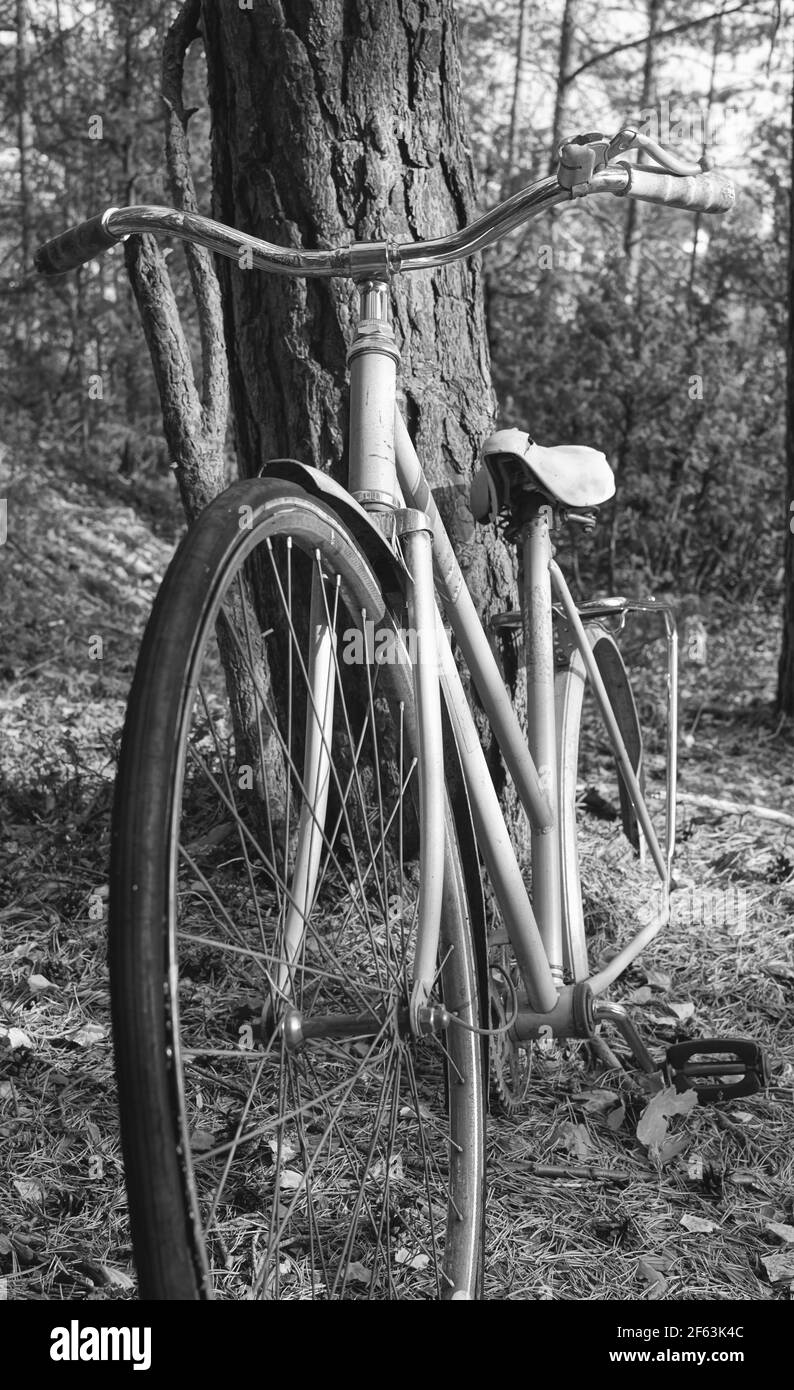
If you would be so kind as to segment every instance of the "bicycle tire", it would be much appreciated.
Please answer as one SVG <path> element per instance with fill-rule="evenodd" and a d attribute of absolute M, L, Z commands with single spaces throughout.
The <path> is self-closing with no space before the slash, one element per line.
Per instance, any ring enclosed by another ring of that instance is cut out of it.
<path fill-rule="evenodd" d="M 406 1028 L 415 895 L 407 853 L 415 734 L 410 670 L 403 661 L 346 665 L 333 656 L 334 712 L 327 745 L 339 763 L 322 814 L 321 869 L 298 917 L 302 940 L 286 966 L 278 953 L 295 913 L 297 863 L 303 861 L 298 801 L 319 825 L 319 793 L 309 787 L 301 752 L 316 722 L 316 688 L 301 701 L 297 684 L 279 697 L 272 675 L 287 660 L 294 680 L 302 637 L 319 630 L 306 609 L 305 576 L 322 600 L 328 632 L 343 620 L 366 639 L 366 621 L 396 633 L 399 623 L 368 560 L 332 507 L 290 482 L 261 478 L 235 484 L 205 509 L 178 549 L 158 594 L 139 655 L 124 730 L 113 812 L 109 958 L 121 1129 L 134 1251 L 142 1298 L 474 1298 L 480 1291 L 484 1173 L 484 1134 L 478 987 L 462 867 L 449 801 L 438 1000 L 454 1017 L 439 1035 L 417 1042 Z M 248 801 L 234 792 L 254 741 L 250 698 L 231 697 L 221 651 L 251 660 L 242 688 L 254 691 L 260 767 Z M 274 743 L 287 770 L 279 825 L 269 798 Z M 291 614 L 286 629 L 274 607 L 262 613 L 263 576 Z M 354 681 L 366 685 L 363 722 L 351 725 Z M 301 1019 L 298 1046 L 284 1021 L 285 1002 Z M 325 1036 L 331 1019 L 354 1030 L 341 1038 Z M 380 735 L 386 711 L 400 722 Z M 262 676 L 264 646 L 272 674 Z M 314 1020 L 324 1035 L 307 1038 Z M 268 721 L 267 750 L 259 726 Z"/>
<path fill-rule="evenodd" d="M 563 959 L 567 980 L 584 981 L 590 973 L 585 929 L 579 856 L 580 836 L 577 813 L 577 786 L 580 774 L 580 747 L 582 715 L 588 680 L 584 662 L 578 649 L 571 648 L 565 665 L 555 674 L 555 703 L 558 762 L 557 766 L 560 827 L 563 941 Z M 644 786 L 643 750 L 639 719 L 629 677 L 614 637 L 601 627 L 588 629 L 588 639 L 601 674 L 605 682 L 627 750 L 642 790 Z M 639 828 L 620 769 L 616 767 L 623 831 L 634 848 L 639 848 Z"/>

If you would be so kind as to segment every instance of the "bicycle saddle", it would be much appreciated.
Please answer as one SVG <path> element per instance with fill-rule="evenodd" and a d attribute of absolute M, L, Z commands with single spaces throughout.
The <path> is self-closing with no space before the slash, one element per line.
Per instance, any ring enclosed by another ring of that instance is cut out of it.
<path fill-rule="evenodd" d="M 509 502 L 509 486 L 523 480 L 555 501 L 573 508 L 590 508 L 606 502 L 615 492 L 614 474 L 604 454 L 590 447 L 571 445 L 544 447 L 535 443 L 527 433 L 516 429 L 497 431 L 485 440 L 482 451 L 485 466 L 476 474 L 472 484 L 470 501 L 474 518 L 481 521 L 498 515 Z"/>

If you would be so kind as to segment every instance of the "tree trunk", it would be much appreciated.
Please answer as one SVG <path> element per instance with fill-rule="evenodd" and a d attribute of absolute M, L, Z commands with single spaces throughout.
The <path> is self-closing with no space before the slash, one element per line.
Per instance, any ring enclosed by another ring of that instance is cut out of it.
<path fill-rule="evenodd" d="M 710 131 L 713 109 L 716 93 L 716 77 L 718 60 L 721 52 L 722 34 L 722 19 L 720 15 L 715 24 L 713 40 L 709 85 L 703 118 L 703 138 L 701 146 L 701 157 L 705 158 L 709 155 Z M 688 292 L 691 315 L 694 299 L 694 293 L 697 271 L 699 234 L 702 223 L 702 214 L 695 212 L 693 226 L 693 240 L 688 281 Z"/>
<path fill-rule="evenodd" d="M 274 242 L 311 248 L 388 236 L 398 241 L 439 236 L 466 223 L 475 215 L 472 165 L 463 130 L 453 0 L 361 0 L 354 5 L 338 0 L 262 0 L 246 9 L 233 0 L 204 2 L 202 11 L 213 122 L 214 215 L 224 222 Z M 253 475 L 269 458 L 292 456 L 346 478 L 346 358 L 355 301 L 349 284 L 254 275 L 224 261 L 221 276 L 240 471 Z M 494 413 L 479 261 L 466 261 L 434 273 L 398 277 L 394 284 L 395 328 L 403 356 L 402 387 L 408 424 L 474 594 L 482 606 L 508 602 L 513 580 L 511 559 L 494 534 L 475 546 L 467 490 L 480 443 L 491 427 Z"/>
<path fill-rule="evenodd" d="M 201 382 L 198 386 L 165 259 L 154 236 L 130 237 L 125 246 L 125 261 L 141 316 L 160 397 L 164 428 L 185 513 L 191 521 L 224 486 L 224 453 L 228 405 L 228 381 L 219 286 L 210 253 L 200 246 L 186 245 L 186 257 L 197 310 L 201 344 Z M 198 210 L 189 161 L 187 138 L 188 115 L 182 101 L 184 54 L 198 32 L 200 0 L 188 0 L 168 32 L 164 45 L 162 90 L 166 120 L 166 160 L 173 201 L 180 210 Z"/>
<path fill-rule="evenodd" d="M 561 23 L 557 78 L 552 128 L 550 162 L 549 174 L 556 172 L 558 149 L 566 133 L 564 127 L 566 116 L 567 97 L 570 82 L 569 75 L 575 52 L 575 31 L 577 0 L 566 0 Z"/>
<path fill-rule="evenodd" d="M 784 556 L 783 636 L 778 671 L 777 703 L 780 714 L 794 715 L 794 208 L 789 208 L 789 251 L 787 296 L 788 306 L 787 339 L 786 459 L 787 475 L 786 495 L 787 501 L 787 525 Z M 792 92 L 792 134 L 794 138 L 794 86 Z M 794 178 L 794 148 L 792 154 L 792 175 Z"/>
<path fill-rule="evenodd" d="M 27 0 L 17 0 L 16 15 L 15 85 L 16 89 L 18 161 L 22 273 L 23 277 L 28 271 L 30 263 L 30 242 L 31 238 L 29 181 L 30 137 L 27 92 L 28 44 L 28 9 Z"/>
<path fill-rule="evenodd" d="M 630 295 L 634 296 L 639 278 L 641 257 L 642 225 L 644 210 L 636 200 L 627 199 L 624 249 L 627 259 L 627 287 Z M 661 0 L 647 0 L 648 32 L 645 49 L 640 107 L 641 114 L 649 109 L 654 91 L 654 61 L 658 22 Z M 638 164 L 643 161 L 638 157 Z"/>
<path fill-rule="evenodd" d="M 514 190 L 514 182 L 516 174 L 516 149 L 523 106 L 524 73 L 525 67 L 529 0 L 519 0 L 514 78 L 508 134 L 508 145 L 502 183 L 501 196 L 504 201 Z M 522 140 L 526 140 L 528 132 L 521 126 L 520 133 Z"/>

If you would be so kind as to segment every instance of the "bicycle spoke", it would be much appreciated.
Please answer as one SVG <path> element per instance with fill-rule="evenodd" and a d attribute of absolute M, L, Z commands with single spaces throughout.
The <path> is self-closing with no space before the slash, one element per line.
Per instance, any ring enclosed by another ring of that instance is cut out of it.
<path fill-rule="evenodd" d="M 410 666 L 348 660 L 347 633 L 367 635 L 372 616 L 398 630 L 361 557 L 334 522 L 324 525 L 314 504 L 307 513 L 316 535 L 286 512 L 240 544 L 240 557 L 214 585 L 201 640 L 190 642 L 178 739 L 179 786 L 175 789 L 167 884 L 169 944 L 162 991 L 172 1052 L 165 1062 L 175 1130 L 181 1137 L 177 1171 L 187 1216 L 184 1229 L 195 1248 L 192 1264 L 222 1297 L 364 1299 L 436 1297 L 442 1284 L 443 1228 L 433 1211 L 450 1205 L 448 1164 L 449 1108 L 440 1075 L 464 1076 L 454 1047 L 444 1038 L 414 1039 L 409 1009 L 418 912 L 415 718 Z M 433 995 L 444 1003 L 444 965 L 434 984 Z"/>

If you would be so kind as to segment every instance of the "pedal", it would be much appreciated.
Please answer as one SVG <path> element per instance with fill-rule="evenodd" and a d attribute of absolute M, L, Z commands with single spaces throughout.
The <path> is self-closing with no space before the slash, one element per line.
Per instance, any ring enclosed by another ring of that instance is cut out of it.
<path fill-rule="evenodd" d="M 695 1090 L 700 1102 L 724 1101 L 753 1094 L 769 1085 L 769 1074 L 765 1056 L 759 1045 L 747 1040 L 728 1038 L 713 1038 L 694 1040 L 673 1045 L 666 1052 L 666 1067 L 669 1081 L 680 1092 L 690 1089 Z"/>

